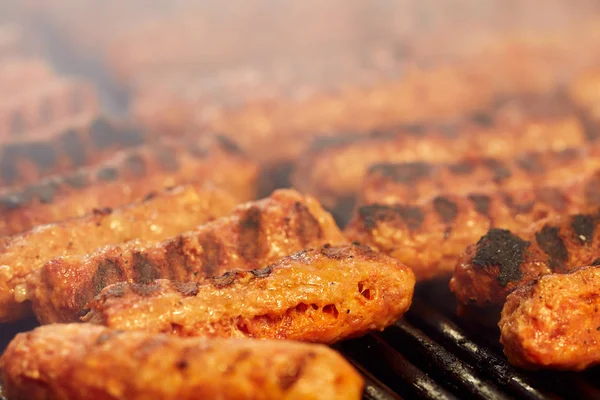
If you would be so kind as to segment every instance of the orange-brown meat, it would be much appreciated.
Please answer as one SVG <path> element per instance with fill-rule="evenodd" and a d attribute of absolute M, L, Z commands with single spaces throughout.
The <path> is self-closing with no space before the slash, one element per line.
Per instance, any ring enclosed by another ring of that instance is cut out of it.
<path fill-rule="evenodd" d="M 600 256 L 600 231 L 598 227 L 600 220 L 597 213 L 589 214 L 563 215 L 540 221 L 525 231 L 517 232 L 501 229 L 492 229 L 475 244 L 470 245 L 460 258 L 449 286 L 458 300 L 459 308 L 476 307 L 499 306 L 503 304 L 508 294 L 515 289 L 540 276 L 555 272 L 563 273 L 585 265 L 589 265 Z"/>
<path fill-rule="evenodd" d="M 221 276 L 197 282 L 183 283 L 160 280 L 144 285 L 124 283 L 108 286 L 90 305 L 91 311 L 83 320 L 118 329 L 140 330 L 190 336 L 287 339 L 323 343 L 332 343 L 348 338 L 358 336 L 372 330 L 381 330 L 397 320 L 407 311 L 411 303 L 415 280 L 413 272 L 393 258 L 374 252 L 365 246 L 353 245 L 334 247 L 327 245 L 320 248 L 309 249 L 281 259 L 266 268 L 248 271 L 231 271 Z"/>
<path fill-rule="evenodd" d="M 537 369 L 546 368 L 564 370 L 582 370 L 600 363 L 600 268 L 595 266 L 581 268 L 566 274 L 555 273 L 541 277 L 514 291 L 507 297 L 499 324 L 501 331 L 501 341 L 504 346 L 504 351 L 511 363 L 522 368 Z"/>
<path fill-rule="evenodd" d="M 298 343 L 286 341 L 185 338 L 139 332 L 123 332 L 89 324 L 57 324 L 38 328 L 30 332 L 20 334 L 12 341 L 0 360 L 6 395 L 9 399 L 48 400 L 143 400 L 150 399 L 173 400 L 212 399 L 245 400 L 315 400 L 320 399 L 343 400 L 359 400 L 362 394 L 363 382 L 359 374 L 336 352 L 322 345 Z"/>
<path fill-rule="evenodd" d="M 517 125 L 502 122 L 494 123 L 493 118 L 484 114 L 485 119 L 481 120 L 479 125 L 457 127 L 457 132 L 440 131 L 428 133 L 418 128 L 412 135 L 402 131 L 379 132 L 371 135 L 316 142 L 300 159 L 292 179 L 294 186 L 305 192 L 316 196 L 327 207 L 332 209 L 349 198 L 354 198 L 359 190 L 366 172 L 371 165 L 384 162 L 400 163 L 413 162 L 455 163 L 470 157 L 512 158 L 516 152 L 522 153 L 551 150 L 558 151 L 587 144 L 588 140 L 586 132 L 578 119 L 572 115 L 541 118 L 530 118 Z"/>
<path fill-rule="evenodd" d="M 25 282 L 31 274 L 42 268 L 46 262 L 57 257 L 78 254 L 84 255 L 106 245 L 123 243 L 135 239 L 151 242 L 156 242 L 192 229 L 203 223 L 225 215 L 233 210 L 237 201 L 228 193 L 209 185 L 187 185 L 152 194 L 142 201 L 115 210 L 107 209 L 97 210 L 92 214 L 59 223 L 40 226 L 24 233 L 5 238 L 0 244 L 0 323 L 13 321 L 31 313 L 30 304 L 26 302 L 27 294 Z"/>
<path fill-rule="evenodd" d="M 126 281 L 138 283 L 148 283 L 160 277 L 182 281 L 198 280 L 206 276 L 217 276 L 233 269 L 251 269 L 265 266 L 285 255 L 291 254 L 310 246 L 315 246 L 328 243 L 334 244 L 344 243 L 345 239 L 329 214 L 323 210 L 317 201 L 290 190 L 282 190 L 265 199 L 241 205 L 230 215 L 201 226 L 196 229 L 155 244 L 142 241 L 133 241 L 122 245 L 108 246 L 86 256 L 73 256 L 55 259 L 47 263 L 40 272 L 31 278 L 29 291 L 37 318 L 44 323 L 78 320 L 90 300 L 109 284 Z"/>
<path fill-rule="evenodd" d="M 138 200 L 151 192 L 172 186 L 195 181 L 211 181 L 230 192 L 240 201 L 246 201 L 255 197 L 258 167 L 239 152 L 234 145 L 217 137 L 202 137 L 191 143 L 159 143 L 121 152 L 109 160 L 93 167 L 79 169 L 72 172 L 47 178 L 21 188 L 0 190 L 0 235 L 10 235 L 30 229 L 37 225 L 79 217 L 89 213 L 96 208 L 119 207 Z"/>
<path fill-rule="evenodd" d="M 466 247 L 475 242 L 491 228 L 496 227 L 514 230 L 518 232 L 529 227 L 534 222 L 552 215 L 583 212 L 600 207 L 600 193 L 593 193 L 600 184 L 600 174 L 560 187 L 546 187 L 533 190 L 524 190 L 490 193 L 474 193 L 464 196 L 440 196 L 416 205 L 410 204 L 370 204 L 359 207 L 354 217 L 345 230 L 347 237 L 351 240 L 366 244 L 401 261 L 413 269 L 418 280 L 422 280 L 451 274 L 455 270 L 456 263 Z"/>
<path fill-rule="evenodd" d="M 588 176 L 600 168 L 600 146 L 592 145 L 588 147 L 574 148 L 556 152 L 551 151 L 534 153 L 527 153 L 505 160 L 493 158 L 472 158 L 449 164 L 440 164 L 423 162 L 401 163 L 380 163 L 372 165 L 366 175 L 359 196 L 359 204 L 385 203 L 383 204 L 416 202 L 429 199 L 439 195 L 450 194 L 462 195 L 476 191 L 481 193 L 505 190 L 525 189 L 548 186 L 564 185 L 583 176 Z"/>

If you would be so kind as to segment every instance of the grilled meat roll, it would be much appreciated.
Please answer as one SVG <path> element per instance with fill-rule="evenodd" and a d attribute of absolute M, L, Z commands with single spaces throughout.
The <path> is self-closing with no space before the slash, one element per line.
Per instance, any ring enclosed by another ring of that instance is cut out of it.
<path fill-rule="evenodd" d="M 290 190 L 279 190 L 268 198 L 238 206 L 232 214 L 201 226 L 196 229 L 155 244 L 139 241 L 133 241 L 122 245 L 108 246 L 86 256 L 73 256 L 55 259 L 47 263 L 30 281 L 28 286 L 36 315 L 41 323 L 75 321 L 84 314 L 86 305 L 106 286 L 120 282 L 148 283 L 155 279 L 166 278 L 181 281 L 195 281 L 207 276 L 217 276 L 234 269 L 250 269 L 263 267 L 286 255 L 294 253 L 308 247 L 330 243 L 335 244 L 344 243 L 345 239 L 329 214 L 323 210 L 317 201 Z"/>
<path fill-rule="evenodd" d="M 238 337 L 284 339 L 323 343 L 331 343 L 351 337 L 359 336 L 371 330 L 381 330 L 397 320 L 407 311 L 411 303 L 415 281 L 412 271 L 393 258 L 377 253 L 362 245 L 351 245 L 335 247 L 327 245 L 321 248 L 309 249 L 281 259 L 266 268 L 248 271 L 230 271 L 219 277 L 188 283 L 179 283 L 161 280 L 145 285 L 122 283 L 106 287 L 90 305 L 91 311 L 83 320 L 119 329 L 130 329 L 173 334 L 183 336 Z"/>
<path fill-rule="evenodd" d="M 287 341 L 274 341 L 192 338 L 182 338 L 138 332 L 123 332 L 88 324 L 57 324 L 38 328 L 30 332 L 18 334 L 10 344 L 0 360 L 6 396 L 11 399 L 126 400 L 159 399 L 163 400 L 224 399 L 232 400 L 253 399 L 267 400 L 272 399 L 302 400 L 307 399 L 360 400 L 364 383 L 359 374 L 336 352 L 322 345 L 298 343 Z"/>
<path fill-rule="evenodd" d="M 426 162 L 453 163 L 471 157 L 482 157 L 505 158 L 513 157 L 516 149 L 520 152 L 526 152 L 552 150 L 558 151 L 587 144 L 587 136 L 578 119 L 571 117 L 549 119 L 529 120 L 518 126 L 504 127 L 500 124 L 496 126 L 490 116 L 483 114 L 478 127 L 465 127 L 460 130 L 460 138 L 456 138 L 457 132 L 444 130 L 428 133 L 418 125 L 413 128 L 413 134 L 407 134 L 405 130 L 398 132 L 377 132 L 371 135 L 356 137 L 343 137 L 338 140 L 329 140 L 315 141 L 311 149 L 302 156 L 292 177 L 293 185 L 302 191 L 316 196 L 327 207 L 332 209 L 349 198 L 353 198 L 359 190 L 366 172 L 371 165 L 384 162 Z"/>
<path fill-rule="evenodd" d="M 600 222 L 599 213 L 587 214 L 563 215 L 539 221 L 528 230 L 515 233 L 505 229 L 492 229 L 479 239 L 477 243 L 469 246 L 460 258 L 450 283 L 451 289 L 454 293 L 461 308 L 467 306 L 472 307 L 501 306 L 510 292 L 537 277 L 554 272 L 564 273 L 584 265 L 589 265 L 600 255 L 600 229 L 596 229 Z"/>
<path fill-rule="evenodd" d="M 120 149 L 141 145 L 144 141 L 144 134 L 135 126 L 117 123 L 100 117 L 95 119 L 84 126 L 73 128 L 66 128 L 56 136 L 42 140 L 21 140 L 0 144 L 0 186 L 8 186 L 28 184 L 48 176 L 67 172 L 73 169 L 102 161 Z"/>
<path fill-rule="evenodd" d="M 203 223 L 225 215 L 233 210 L 236 204 L 235 199 L 226 192 L 208 185 L 189 184 L 183 186 L 152 194 L 142 201 L 114 210 L 109 209 L 97 210 L 92 214 L 59 223 L 40 226 L 30 231 L 9 237 L 0 243 L 0 323 L 16 320 L 30 313 L 30 303 L 23 303 L 27 298 L 25 281 L 34 272 L 42 268 L 47 261 L 61 256 L 90 253 L 103 246 L 122 243 L 135 239 L 151 242 L 159 241 L 194 228 Z"/>
<path fill-rule="evenodd" d="M 600 187 L 600 173 L 565 186 L 491 193 L 475 193 L 465 196 L 440 196 L 417 205 L 407 204 L 370 204 L 359 207 L 354 217 L 345 230 L 346 236 L 350 239 L 370 246 L 401 261 L 413 269 L 418 281 L 452 273 L 461 254 L 467 246 L 475 242 L 491 228 L 500 227 L 519 232 L 538 220 L 562 213 L 574 213 L 583 212 L 600 207 L 600 195 L 595 188 Z"/>
<path fill-rule="evenodd" d="M 517 289 L 508 296 L 502 312 L 502 317 L 499 324 L 501 331 L 501 341 L 504 346 L 504 351 L 511 363 L 519 367 L 533 369 L 547 368 L 565 370 L 582 370 L 600 363 L 600 296 L 600 269 L 596 265 L 575 270 L 566 274 L 552 274 L 540 277 Z"/>
<path fill-rule="evenodd" d="M 211 181 L 230 192 L 240 201 L 246 201 L 254 198 L 258 173 L 258 167 L 243 156 L 231 143 L 217 138 L 207 137 L 191 143 L 165 143 L 152 145 L 119 153 L 110 160 L 90 168 L 82 168 L 64 175 L 54 176 L 21 188 L 0 190 L 0 235 L 9 235 L 28 230 L 37 225 L 60 221 L 90 213 L 94 208 L 117 207 L 142 199 L 148 193 L 192 181 Z"/>
<path fill-rule="evenodd" d="M 359 204 L 389 203 L 404 203 L 421 201 L 445 194 L 467 194 L 474 191 L 489 192 L 547 186 L 562 185 L 583 175 L 587 175 L 600 169 L 600 146 L 594 145 L 588 147 L 574 148 L 556 152 L 552 151 L 546 152 L 528 153 L 504 160 L 492 158 L 480 158 L 466 159 L 452 164 L 440 164 L 423 162 L 403 163 L 378 163 L 370 167 L 364 180 L 359 196 Z M 573 171 L 578 171 L 578 176 L 573 176 Z"/>

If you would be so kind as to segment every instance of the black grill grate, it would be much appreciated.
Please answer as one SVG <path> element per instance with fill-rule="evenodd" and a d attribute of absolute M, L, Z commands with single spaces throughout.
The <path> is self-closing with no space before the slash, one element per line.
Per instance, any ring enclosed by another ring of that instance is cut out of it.
<path fill-rule="evenodd" d="M 554 399 L 600 399 L 600 368 L 593 368 L 581 373 L 559 372 L 524 372 L 509 365 L 502 354 L 502 348 L 498 341 L 499 334 L 498 330 L 456 317 L 454 298 L 447 288 L 447 282 L 436 282 L 419 285 L 412 307 L 405 318 L 383 332 L 370 334 L 365 337 L 340 343 L 334 347 L 345 355 L 365 377 L 366 385 L 363 400 L 440 399 L 522 399 L 531 400 Z M 4 324 L 0 330 L 0 352 L 17 332 L 31 329 L 37 324 L 32 319 L 10 327 Z"/>

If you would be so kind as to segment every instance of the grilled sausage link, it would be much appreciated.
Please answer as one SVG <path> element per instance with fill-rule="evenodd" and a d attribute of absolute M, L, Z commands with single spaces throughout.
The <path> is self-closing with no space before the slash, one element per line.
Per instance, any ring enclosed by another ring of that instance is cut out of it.
<path fill-rule="evenodd" d="M 37 225 L 60 221 L 90 213 L 94 208 L 117 207 L 142 199 L 148 193 L 192 181 L 212 181 L 220 187 L 229 190 L 240 202 L 254 198 L 258 173 L 258 167 L 242 155 L 229 143 L 217 138 L 207 137 L 192 144 L 178 143 L 156 144 L 119 153 L 110 160 L 93 167 L 80 169 L 64 175 L 54 176 L 21 188 L 0 190 L 0 235 L 8 235 L 26 231 Z"/>
<path fill-rule="evenodd" d="M 212 399 L 245 400 L 306 399 L 359 400 L 362 394 L 363 382 L 359 374 L 336 352 L 322 345 L 298 343 L 289 341 L 275 341 L 195 338 L 182 338 L 138 332 L 123 332 L 89 324 L 55 324 L 17 335 L 10 344 L 0 360 L 6 396 L 11 399 L 45 400 L 52 399 L 87 400 L 143 400 L 150 399 L 173 400 Z"/>
<path fill-rule="evenodd" d="M 359 336 L 371 330 L 381 330 L 397 320 L 407 311 L 411 303 L 415 280 L 412 271 L 393 258 L 374 252 L 365 246 L 353 245 L 334 247 L 327 245 L 323 247 L 306 250 L 284 258 L 265 268 L 251 271 L 231 271 L 221 276 L 199 282 L 179 283 L 161 280 L 145 285 L 122 283 L 107 287 L 90 305 L 91 311 L 83 320 L 119 329 L 131 329 L 174 334 L 182 336 L 235 337 L 286 339 L 323 343 L 332 343 L 351 337 Z"/>
<path fill-rule="evenodd" d="M 338 141 L 330 140 L 315 143 L 300 159 L 292 179 L 294 186 L 305 192 L 316 196 L 326 207 L 333 209 L 344 199 L 354 197 L 359 190 L 366 172 L 371 165 L 384 162 L 425 162 L 454 163 L 469 157 L 482 157 L 505 158 L 513 157 L 516 149 L 520 152 L 534 152 L 551 150 L 558 151 L 573 147 L 581 146 L 587 143 L 587 136 L 578 119 L 573 116 L 561 118 L 535 120 L 531 119 L 518 126 L 505 127 L 493 125 L 493 119 L 484 126 L 465 128 L 459 138 L 444 132 L 428 133 L 416 128 L 411 136 L 403 132 L 376 133 L 369 136 L 358 137 L 353 140 L 342 138 Z"/>
<path fill-rule="evenodd" d="M 89 301 L 105 287 L 113 283 L 128 281 L 138 283 L 148 283 L 155 279 L 164 278 L 182 281 L 198 280 L 205 276 L 217 276 L 233 269 L 250 269 L 262 267 L 275 261 L 281 257 L 301 250 L 307 247 L 330 243 L 344 243 L 345 239 L 333 221 L 331 215 L 324 211 L 316 200 L 301 195 L 292 190 L 281 190 L 274 193 L 271 197 L 239 206 L 230 216 L 221 218 L 178 236 L 173 237 L 157 244 L 135 241 L 120 245 L 106 247 L 86 256 L 73 256 L 55 259 L 47 263 L 38 274 L 34 275 L 28 285 L 36 315 L 42 323 L 78 320 Z"/>
<path fill-rule="evenodd" d="M 510 292 L 539 276 L 551 273 L 564 273 L 579 267 L 591 264 L 600 255 L 600 229 L 597 229 L 600 222 L 599 214 L 588 214 L 564 215 L 540 221 L 527 230 L 517 233 L 502 229 L 492 229 L 475 244 L 469 246 L 458 262 L 450 286 L 462 309 L 466 306 L 473 307 L 501 306 Z"/>
<path fill-rule="evenodd" d="M 522 189 L 547 186 L 563 185 L 583 175 L 588 175 L 600 169 L 600 145 L 592 145 L 587 147 L 573 148 L 557 152 L 552 151 L 522 154 L 505 160 L 492 158 L 482 158 L 466 159 L 452 164 L 439 164 L 422 162 L 404 163 L 379 163 L 370 167 L 365 177 L 359 196 L 359 204 L 385 203 L 404 203 L 421 201 L 445 194 L 467 194 L 475 191 L 482 192 Z M 578 171 L 578 175 L 574 176 L 572 171 Z"/>
<path fill-rule="evenodd" d="M 579 269 L 567 274 L 552 274 L 541 277 L 514 291 L 507 297 L 499 324 L 501 331 L 501 341 L 504 346 L 504 351 L 511 363 L 522 368 L 535 369 L 545 368 L 565 370 L 582 370 L 600 363 L 600 295 L 600 268 L 593 266 Z"/>
<path fill-rule="evenodd" d="M 70 170 L 102 161 L 120 149 L 142 145 L 145 139 L 145 134 L 134 126 L 114 122 L 101 117 L 95 119 L 84 126 L 73 129 L 67 129 L 55 136 L 44 140 L 30 141 L 19 141 L 4 143 L 0 146 L 0 186 L 8 186 L 29 184 L 48 176 L 64 173 Z"/>
<path fill-rule="evenodd" d="M 25 302 L 27 295 L 25 281 L 34 272 L 42 268 L 47 261 L 61 256 L 90 253 L 103 246 L 122 243 L 135 239 L 151 242 L 157 242 L 194 228 L 203 223 L 225 215 L 233 210 L 236 204 L 235 199 L 226 192 L 208 185 L 190 184 L 150 195 L 144 200 L 122 208 L 113 210 L 109 209 L 97 210 L 92 214 L 60 223 L 45 225 L 24 233 L 5 238 L 0 244 L 0 323 L 13 321 L 31 313 L 30 304 Z"/>
<path fill-rule="evenodd" d="M 467 196 L 440 196 L 417 205 L 405 204 L 372 204 L 359 207 L 355 216 L 346 228 L 345 233 L 348 238 L 370 246 L 401 261 L 413 269 L 418 281 L 452 273 L 461 254 L 467 246 L 475 242 L 491 228 L 498 227 L 514 230 L 518 232 L 529 227 L 534 222 L 552 215 L 583 212 L 600 206 L 600 195 L 595 188 L 600 187 L 600 173 L 563 187 L 549 187 L 532 190 L 513 191 L 484 194 L 473 193 Z"/>

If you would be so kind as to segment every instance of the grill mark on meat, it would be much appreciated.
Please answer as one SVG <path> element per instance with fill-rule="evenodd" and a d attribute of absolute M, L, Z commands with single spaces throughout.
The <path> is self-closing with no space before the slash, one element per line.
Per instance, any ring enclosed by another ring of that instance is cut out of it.
<path fill-rule="evenodd" d="M 260 208 L 256 206 L 248 208 L 240 220 L 239 226 L 238 247 L 238 252 L 243 259 L 249 262 L 254 262 L 257 258 L 261 257 L 267 253 L 268 249 L 266 245 L 266 239 L 262 230 L 262 214 Z"/>
<path fill-rule="evenodd" d="M 298 217 L 296 229 L 297 236 L 300 240 L 303 246 L 306 246 L 316 238 L 321 238 L 323 233 L 319 222 L 310 211 L 306 205 L 299 202 L 294 203 L 294 210 Z"/>
<path fill-rule="evenodd" d="M 146 163 L 144 159 L 141 155 L 137 154 L 131 154 L 124 162 L 125 169 L 131 172 L 131 173 L 135 178 L 139 178 L 144 177 L 147 173 Z"/>
<path fill-rule="evenodd" d="M 46 181 L 39 184 L 31 185 L 25 190 L 30 194 L 29 198 L 37 197 L 42 204 L 49 204 L 53 202 L 55 198 L 56 193 L 58 190 L 58 185 L 54 182 L 50 181 Z"/>
<path fill-rule="evenodd" d="M 473 264 L 478 267 L 486 269 L 488 268 L 499 267 L 499 272 L 497 279 L 500 285 L 504 287 L 511 281 L 519 281 L 522 277 L 521 264 L 524 262 L 526 250 L 530 247 L 530 242 L 526 241 L 504 229 L 493 228 L 476 243 L 476 254 L 473 260 Z"/>
<path fill-rule="evenodd" d="M 465 161 L 458 163 L 449 165 L 448 168 L 450 172 L 456 175 L 467 175 L 473 172 L 474 168 L 471 162 L 467 161 Z"/>
<path fill-rule="evenodd" d="M 296 359 L 294 363 L 288 368 L 284 368 L 279 374 L 278 379 L 280 388 L 285 392 L 291 389 L 294 385 L 302 376 L 309 362 L 316 357 L 316 353 L 310 352 L 305 355 L 303 355 Z"/>
<path fill-rule="evenodd" d="M 549 262 L 551 269 L 555 272 L 560 271 L 564 271 L 565 264 L 568 259 L 568 252 L 563 240 L 560 236 L 560 228 L 553 226 L 545 225 L 535 236 L 537 242 L 540 247 L 550 258 Z"/>
<path fill-rule="evenodd" d="M 74 129 L 70 129 L 61 135 L 59 139 L 59 145 L 75 167 L 79 167 L 84 165 L 86 161 L 87 157 L 85 146 L 78 134 Z"/>
<path fill-rule="evenodd" d="M 192 297 L 197 295 L 199 290 L 199 286 L 198 283 L 194 282 L 173 282 L 172 284 L 176 291 L 180 293 L 182 295 L 186 297 Z"/>
<path fill-rule="evenodd" d="M 530 212 L 533 208 L 535 204 L 534 200 L 524 203 L 517 203 L 512 196 L 507 194 L 503 194 L 502 196 L 506 206 L 512 210 L 516 214 L 526 213 Z"/>
<path fill-rule="evenodd" d="M 545 169 L 543 165 L 540 161 L 538 157 L 532 154 L 530 154 L 525 156 L 518 159 L 517 164 L 520 168 L 527 172 L 532 173 L 544 173 Z"/>
<path fill-rule="evenodd" d="M 19 147 L 21 149 L 14 149 L 18 155 L 35 163 L 40 170 L 48 170 L 55 166 L 58 160 L 58 157 L 54 148 L 50 144 L 41 142 L 33 142 Z"/>
<path fill-rule="evenodd" d="M 591 264 L 591 266 L 600 266 L 600 258 L 598 258 L 594 260 Z"/>
<path fill-rule="evenodd" d="M 25 193 L 13 193 L 0 197 L 0 203 L 5 209 L 10 210 L 14 210 L 19 208 L 25 204 L 28 200 Z"/>
<path fill-rule="evenodd" d="M 148 297 L 153 296 L 159 294 L 161 290 L 161 285 L 156 282 L 153 281 L 145 283 L 135 283 L 131 285 L 131 291 L 136 294 L 142 297 Z M 123 283 L 123 287 L 127 287 L 125 283 Z"/>
<path fill-rule="evenodd" d="M 564 210 L 567 206 L 568 203 L 566 198 L 560 190 L 555 188 L 542 188 L 537 191 L 536 196 L 540 201 L 549 205 L 555 210 L 560 211 Z"/>
<path fill-rule="evenodd" d="M 431 176 L 435 170 L 430 164 L 422 162 L 412 162 L 414 163 L 392 164 L 386 163 L 376 164 L 371 167 L 369 173 L 378 173 L 393 180 L 393 181 L 406 184 L 415 182 Z"/>
<path fill-rule="evenodd" d="M 492 115 L 488 112 L 484 111 L 477 111 L 473 113 L 472 113 L 469 118 L 472 122 L 480 126 L 485 127 L 492 127 L 494 124 L 494 119 Z"/>
<path fill-rule="evenodd" d="M 111 214 L 112 213 L 112 209 L 108 207 L 104 207 L 106 208 L 95 208 L 92 210 L 92 214 L 98 216 L 106 216 Z"/>
<path fill-rule="evenodd" d="M 272 265 L 261 269 L 258 269 L 250 270 L 250 273 L 256 278 L 263 278 L 268 276 L 272 273 L 273 269 Z"/>
<path fill-rule="evenodd" d="M 171 275 L 172 273 L 171 279 L 175 279 L 176 277 L 174 274 L 177 269 L 184 269 L 188 274 L 191 272 L 188 263 L 188 257 L 185 252 L 185 238 L 180 235 L 169 241 L 165 248 L 165 253 L 166 263 L 168 264 Z M 193 274 L 197 276 L 197 273 Z"/>
<path fill-rule="evenodd" d="M 90 184 L 89 180 L 89 176 L 85 171 L 80 171 L 69 175 L 64 178 L 64 182 L 73 188 L 77 189 L 81 189 L 86 187 Z"/>
<path fill-rule="evenodd" d="M 119 175 L 119 173 L 117 169 L 113 167 L 107 167 L 100 169 L 97 173 L 97 178 L 100 180 L 108 182 L 114 181 L 118 179 Z"/>
<path fill-rule="evenodd" d="M 148 258 L 147 256 L 140 252 L 134 252 L 132 262 L 132 267 L 134 274 L 134 281 L 137 283 L 147 284 L 161 277 L 159 266 Z"/>
<path fill-rule="evenodd" d="M 215 288 L 223 288 L 228 286 L 234 283 L 237 277 L 238 271 L 233 270 L 235 271 L 228 271 L 222 275 L 217 277 L 213 277 L 211 280 L 212 283 Z"/>
<path fill-rule="evenodd" d="M 106 149 L 113 145 L 118 143 L 120 134 L 107 119 L 102 117 L 93 121 L 89 129 L 90 135 L 92 142 L 96 148 L 101 149 Z"/>
<path fill-rule="evenodd" d="M 10 185 L 15 184 L 19 177 L 18 171 L 16 167 L 16 159 L 18 156 L 13 152 L 11 152 L 11 147 L 6 147 L 2 155 L 2 159 L 0 161 L 0 173 L 3 181 Z"/>
<path fill-rule="evenodd" d="M 483 161 L 483 165 L 490 170 L 493 174 L 493 180 L 498 183 L 500 183 L 512 175 L 511 171 L 500 161 L 495 159 L 487 159 Z"/>
<path fill-rule="evenodd" d="M 468 196 L 468 198 L 473 204 L 475 208 L 476 212 L 489 218 L 489 210 L 491 201 L 490 197 L 486 195 L 481 195 L 473 194 Z"/>
<path fill-rule="evenodd" d="M 99 263 L 98 267 L 93 277 L 92 276 L 90 291 L 85 291 L 80 292 L 78 302 L 81 308 L 86 308 L 89 292 L 93 295 L 91 297 L 95 296 L 110 284 L 122 281 L 126 278 L 125 274 L 118 260 L 107 259 Z"/>
<path fill-rule="evenodd" d="M 424 218 L 424 214 L 420 207 L 399 205 L 390 206 L 377 204 L 370 205 L 359 207 L 359 215 L 365 227 L 369 230 L 374 229 L 378 222 L 394 222 L 399 216 L 412 232 L 413 231 L 419 229 L 423 222 Z"/>
<path fill-rule="evenodd" d="M 130 127 L 123 130 L 119 136 L 120 142 L 123 146 L 130 147 L 138 146 L 144 144 L 144 133 L 139 129 L 134 127 Z"/>
<path fill-rule="evenodd" d="M 170 147 L 161 147 L 155 150 L 156 158 L 162 169 L 168 172 L 175 172 L 179 170 L 180 166 L 175 149 Z"/>
<path fill-rule="evenodd" d="M 217 134 L 216 139 L 222 148 L 231 154 L 239 155 L 244 153 L 240 146 L 235 142 L 226 136 L 222 135 L 218 135 Z"/>
<path fill-rule="evenodd" d="M 449 224 L 453 222 L 456 218 L 458 214 L 458 208 L 457 204 L 444 197 L 438 197 L 434 199 L 433 204 L 435 210 L 441 219 L 445 224 Z"/>
<path fill-rule="evenodd" d="M 211 277 L 215 275 L 226 259 L 225 251 L 222 244 L 213 233 L 209 233 L 198 239 L 203 252 L 202 257 L 203 262 L 202 267 L 206 276 Z M 186 271 L 187 269 L 187 261 L 186 263 Z"/>
<path fill-rule="evenodd" d="M 591 242 L 594 236 L 596 225 L 597 220 L 594 216 L 587 214 L 580 214 L 572 217 L 571 222 L 571 226 L 573 230 L 578 241 L 582 244 L 587 244 Z"/>
<path fill-rule="evenodd" d="M 408 133 L 415 136 L 423 136 L 427 131 L 427 127 L 423 124 L 414 123 L 410 124 L 403 124 L 398 127 L 399 131 Z M 385 135 L 387 133 L 383 132 L 379 134 Z"/>

